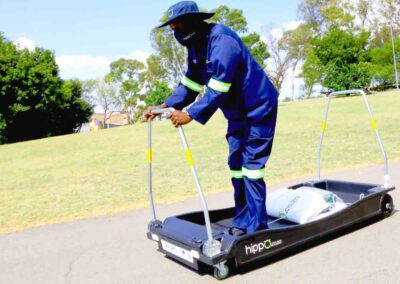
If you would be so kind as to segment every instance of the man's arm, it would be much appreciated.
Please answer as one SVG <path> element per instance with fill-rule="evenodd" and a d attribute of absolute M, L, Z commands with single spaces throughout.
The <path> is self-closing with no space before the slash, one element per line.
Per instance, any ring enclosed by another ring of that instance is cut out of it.
<path fill-rule="evenodd" d="M 165 100 L 163 104 L 156 106 L 149 107 L 145 115 L 146 119 L 152 119 L 160 114 L 151 114 L 151 110 L 158 108 L 172 107 L 178 110 L 182 109 L 193 102 L 197 96 L 199 92 L 203 91 L 204 86 L 199 72 L 196 67 L 190 64 L 191 60 L 188 57 L 188 69 L 185 75 L 182 79 L 181 82 L 172 94 Z M 183 112 L 174 112 L 175 115 L 171 115 L 171 120 L 176 127 L 181 125 L 189 123 L 192 119 L 186 114 L 186 118 Z"/>
<path fill-rule="evenodd" d="M 201 124 L 205 124 L 220 106 L 228 94 L 236 71 L 237 71 L 238 65 L 240 58 L 241 49 L 236 40 L 229 36 L 225 35 L 220 35 L 215 38 L 211 44 L 210 60 L 212 65 L 212 76 L 207 85 L 207 91 L 201 100 L 197 101 L 189 108 L 188 112 L 190 116 Z"/>

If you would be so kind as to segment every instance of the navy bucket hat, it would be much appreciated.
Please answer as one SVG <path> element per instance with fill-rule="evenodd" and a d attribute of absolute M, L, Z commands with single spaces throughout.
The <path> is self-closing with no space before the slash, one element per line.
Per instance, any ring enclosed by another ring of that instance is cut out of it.
<path fill-rule="evenodd" d="M 182 17 L 183 16 L 191 16 L 196 17 L 199 19 L 204 20 L 210 18 L 216 14 L 214 13 L 208 13 L 200 12 L 198 7 L 196 3 L 192 1 L 182 1 L 173 5 L 168 9 L 167 16 L 168 17 L 167 21 L 157 27 L 160 28 L 166 26 Z"/>

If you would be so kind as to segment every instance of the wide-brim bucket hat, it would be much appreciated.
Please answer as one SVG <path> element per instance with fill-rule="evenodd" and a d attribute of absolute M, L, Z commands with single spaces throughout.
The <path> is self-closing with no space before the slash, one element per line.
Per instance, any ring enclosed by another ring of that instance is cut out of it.
<path fill-rule="evenodd" d="M 195 17 L 198 19 L 203 20 L 208 19 L 215 15 L 215 13 L 212 13 L 200 12 L 198 7 L 196 3 L 193 1 L 182 1 L 173 5 L 168 9 L 167 16 L 167 21 L 157 27 L 160 28 L 166 26 L 173 22 L 178 20 L 179 18 L 191 16 Z"/>

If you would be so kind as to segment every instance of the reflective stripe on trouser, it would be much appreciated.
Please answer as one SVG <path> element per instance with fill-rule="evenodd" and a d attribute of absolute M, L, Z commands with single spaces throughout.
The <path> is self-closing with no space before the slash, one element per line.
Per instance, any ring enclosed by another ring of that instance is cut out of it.
<path fill-rule="evenodd" d="M 253 232 L 259 229 L 267 228 L 267 215 L 265 206 L 266 196 L 266 186 L 262 177 L 265 170 L 265 165 L 270 155 L 272 147 L 276 120 L 276 109 L 275 109 L 258 123 L 254 125 L 249 125 L 244 122 L 229 122 L 228 127 L 228 131 L 226 137 L 229 144 L 229 154 L 228 163 L 231 170 L 239 176 L 238 172 L 241 170 L 242 178 L 234 178 L 232 175 L 232 184 L 234 188 L 235 208 L 236 215 L 233 221 L 233 226 L 247 230 L 247 232 Z M 246 173 L 246 169 L 252 171 Z"/>
<path fill-rule="evenodd" d="M 236 179 L 240 179 L 244 177 L 245 176 L 251 179 L 257 179 L 264 178 L 265 174 L 265 169 L 261 169 L 253 170 L 242 167 L 242 169 L 240 170 L 230 170 L 231 178 Z"/>

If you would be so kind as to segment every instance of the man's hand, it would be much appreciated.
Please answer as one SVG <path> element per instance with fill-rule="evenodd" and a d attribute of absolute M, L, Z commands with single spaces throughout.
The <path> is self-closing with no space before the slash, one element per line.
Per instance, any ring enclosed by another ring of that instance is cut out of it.
<path fill-rule="evenodd" d="M 148 120 L 153 120 L 155 117 L 161 115 L 159 114 L 153 114 L 151 111 L 155 109 L 165 108 L 168 107 L 164 102 L 163 104 L 156 106 L 152 106 L 148 107 L 145 114 L 144 115 L 145 119 Z"/>
<path fill-rule="evenodd" d="M 181 111 L 175 110 L 177 111 L 173 111 L 170 115 L 170 118 L 172 123 L 176 128 L 182 125 L 184 125 L 190 123 L 193 119 L 186 113 Z"/>

